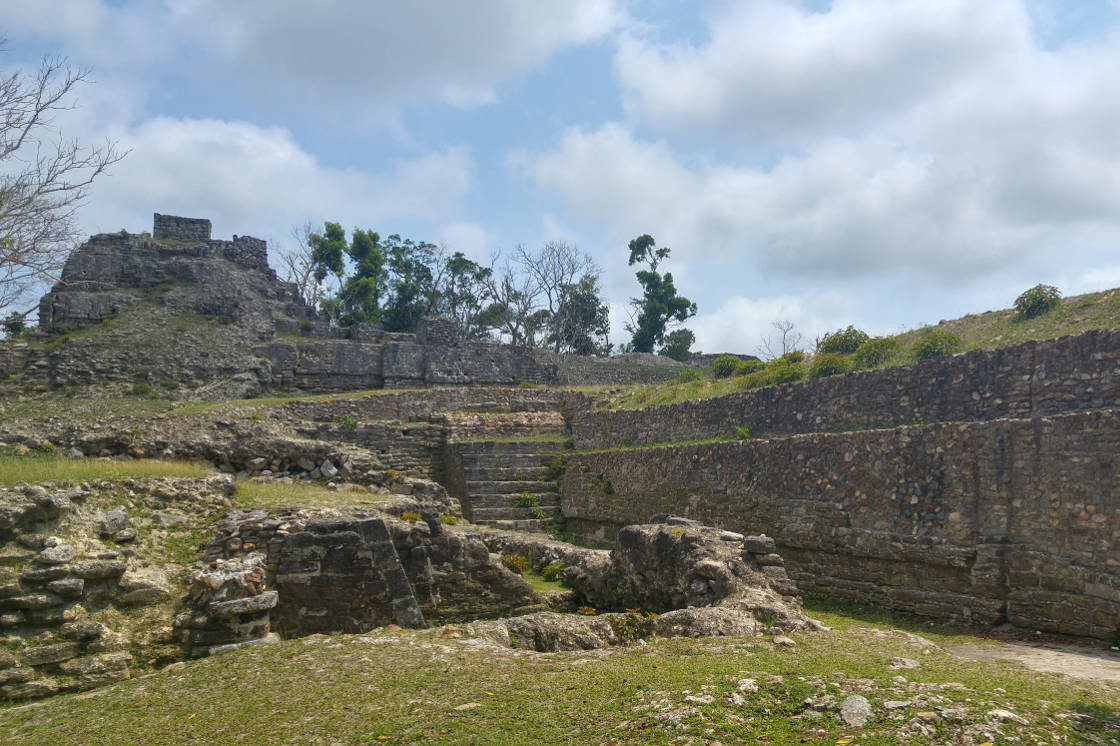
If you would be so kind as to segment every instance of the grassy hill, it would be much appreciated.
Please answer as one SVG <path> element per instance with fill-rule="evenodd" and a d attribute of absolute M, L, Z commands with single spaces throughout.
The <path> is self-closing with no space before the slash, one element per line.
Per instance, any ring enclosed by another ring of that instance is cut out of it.
<path fill-rule="evenodd" d="M 914 346 L 920 340 L 934 332 L 955 335 L 961 341 L 955 352 L 965 352 L 1035 340 L 1045 340 L 1100 329 L 1120 328 L 1120 288 L 1063 298 L 1056 308 L 1032 319 L 1020 319 L 1012 308 L 967 315 L 886 337 L 892 344 L 890 353 L 876 364 L 862 367 L 884 367 L 915 362 Z M 608 398 L 605 405 L 610 408 L 639 408 L 712 397 L 809 377 L 812 373 L 811 360 L 781 367 L 776 379 L 770 368 L 748 374 L 718 378 L 692 370 L 685 373 L 677 381 L 634 387 Z M 852 358 L 848 355 L 846 364 L 855 368 Z"/>
<path fill-rule="evenodd" d="M 960 318 L 916 329 L 894 336 L 903 349 L 908 349 L 923 335 L 933 329 L 954 333 L 962 339 L 962 351 L 988 348 L 1032 340 L 1045 340 L 1092 330 L 1120 327 L 1120 288 L 1063 298 L 1057 308 L 1035 319 L 1017 320 L 1014 309 L 1005 309 L 966 315 Z"/>

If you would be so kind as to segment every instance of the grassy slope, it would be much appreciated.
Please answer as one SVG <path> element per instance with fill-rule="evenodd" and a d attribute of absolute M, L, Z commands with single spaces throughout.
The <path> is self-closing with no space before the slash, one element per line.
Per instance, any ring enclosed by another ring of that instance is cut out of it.
<path fill-rule="evenodd" d="M 1016 736 L 1024 743 L 1091 743 L 1120 729 L 1120 687 L 1079 682 L 998 664 L 963 661 L 943 651 L 938 644 L 968 639 L 963 631 L 925 632 L 926 641 L 903 632 L 877 630 L 852 617 L 817 610 L 817 615 L 840 629 L 831 633 L 798 634 L 794 649 L 775 648 L 760 638 L 667 639 L 610 651 L 531 654 L 488 648 L 448 630 L 418 632 L 386 629 L 359 636 L 313 637 L 187 663 L 182 667 L 84 694 L 63 696 L 29 707 L 0 710 L 0 741 L 23 743 L 494 743 L 746 743 L 899 743 L 899 733 L 917 713 L 957 707 L 967 711 L 963 724 L 935 717 L 937 732 L 931 737 L 911 737 L 907 743 L 970 743 Z M 864 694 L 873 704 L 875 716 L 863 729 L 846 726 L 833 711 L 818 719 L 797 719 L 806 696 Z M 1029 725 L 1006 724 L 962 741 L 965 724 L 985 723 L 988 710 L 1008 709 L 1029 720 Z M 739 679 L 754 678 L 761 688 L 739 705 L 729 701 Z M 921 693 L 928 698 L 891 712 L 881 706 L 887 700 L 908 700 Z M 897 669 L 889 665 L 893 656 L 920 660 L 920 669 Z"/>
<path fill-rule="evenodd" d="M 1120 288 L 1064 298 L 1058 308 L 1038 318 L 1027 320 L 1016 320 L 1013 308 L 968 315 L 960 318 L 906 332 L 895 336 L 903 348 L 908 349 L 924 332 L 934 329 L 951 332 L 961 337 L 964 351 L 998 346 L 1032 340 L 1044 340 L 1091 330 L 1120 327 Z"/>
<path fill-rule="evenodd" d="M 203 467 L 192 463 L 149 460 L 75 459 L 58 455 L 34 455 L 22 456 L 0 453 L 0 485 L 10 485 L 20 482 L 35 483 L 50 480 L 60 480 L 75 482 L 143 477 L 180 477 L 203 478 L 210 473 Z"/>
<path fill-rule="evenodd" d="M 1096 329 L 1120 328 L 1120 288 L 1062 299 L 1059 307 L 1040 317 L 1028 320 L 1017 320 L 1013 308 L 974 314 L 905 332 L 891 337 L 899 342 L 897 353 L 883 365 L 900 365 L 914 362 L 910 352 L 916 341 L 931 330 L 944 331 L 958 335 L 962 342 L 961 351 L 965 352 L 1033 340 L 1046 340 Z M 672 382 L 635 387 L 607 402 L 610 408 L 635 409 L 719 396 L 749 389 L 744 376 L 713 380 L 709 378 L 683 383 Z"/>

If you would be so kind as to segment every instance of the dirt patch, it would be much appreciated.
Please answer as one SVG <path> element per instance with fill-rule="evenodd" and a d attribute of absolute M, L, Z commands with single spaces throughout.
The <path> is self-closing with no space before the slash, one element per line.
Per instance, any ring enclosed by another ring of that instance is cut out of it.
<path fill-rule="evenodd" d="M 947 646 L 947 650 L 956 656 L 970 660 L 1011 662 L 1039 672 L 1058 673 L 1074 678 L 1087 681 L 1120 683 L 1120 652 L 1093 647 L 1051 642 L 984 642 Z"/>

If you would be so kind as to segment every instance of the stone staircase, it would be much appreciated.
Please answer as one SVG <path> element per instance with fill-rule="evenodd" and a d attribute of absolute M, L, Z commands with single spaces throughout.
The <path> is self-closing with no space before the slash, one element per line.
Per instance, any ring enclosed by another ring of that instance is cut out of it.
<path fill-rule="evenodd" d="M 473 523 L 525 531 L 542 531 L 554 524 L 560 513 L 557 482 L 548 478 L 548 461 L 564 449 L 565 442 L 561 440 L 527 440 L 518 440 L 461 442 L 457 444 L 461 460 L 467 496 L 463 509 Z"/>

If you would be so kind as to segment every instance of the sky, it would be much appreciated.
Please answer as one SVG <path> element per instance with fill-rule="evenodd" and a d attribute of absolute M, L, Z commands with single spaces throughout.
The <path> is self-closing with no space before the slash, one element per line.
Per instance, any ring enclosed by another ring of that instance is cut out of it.
<path fill-rule="evenodd" d="M 680 292 L 698 304 L 695 351 L 755 353 L 777 319 L 793 321 L 807 340 L 850 323 L 878 335 L 1009 305 L 1022 290 L 1039 283 L 1055 284 L 1066 296 L 1120 285 L 1120 0 L 756 0 L 683 3 L 653 0 L 345 2 L 341 0 L 0 0 L 0 71 L 33 70 L 46 54 L 92 69 L 73 109 L 53 122 L 61 134 L 89 143 L 115 139 L 130 155 L 95 185 L 80 218 L 84 233 L 150 230 L 152 212 L 212 218 L 215 237 L 252 234 L 282 248 L 295 224 L 329 221 L 440 243 L 485 263 L 496 252 L 556 239 L 571 242 L 597 260 L 612 311 L 612 340 L 624 342 L 627 302 L 639 289 L 628 262 L 627 241 L 646 232 L 673 251 L 667 264 Z"/>

